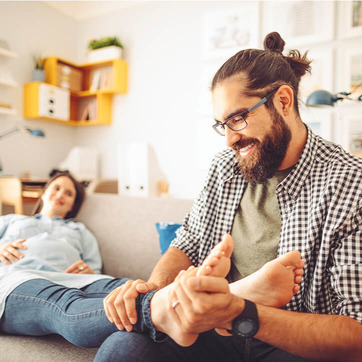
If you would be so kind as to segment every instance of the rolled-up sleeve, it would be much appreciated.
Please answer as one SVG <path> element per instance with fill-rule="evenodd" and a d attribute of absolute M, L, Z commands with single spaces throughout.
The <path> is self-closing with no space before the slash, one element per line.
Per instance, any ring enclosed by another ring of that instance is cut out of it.
<path fill-rule="evenodd" d="M 199 263 L 199 258 L 200 238 L 202 226 L 202 218 L 204 207 L 204 192 L 203 190 L 195 201 L 190 212 L 186 216 L 183 225 L 178 229 L 176 233 L 176 238 L 172 242 L 170 246 L 175 247 L 179 249 L 185 253 L 190 259 L 193 264 L 197 266 Z"/>
<path fill-rule="evenodd" d="M 336 299 L 334 307 L 336 314 L 346 315 L 357 320 L 362 323 L 362 237 L 362 209 L 360 206 L 357 211 L 347 220 L 342 231 L 345 234 L 343 238 L 339 240 L 338 245 L 334 253 L 334 264 L 331 268 L 331 284 L 332 288 L 336 294 Z"/>

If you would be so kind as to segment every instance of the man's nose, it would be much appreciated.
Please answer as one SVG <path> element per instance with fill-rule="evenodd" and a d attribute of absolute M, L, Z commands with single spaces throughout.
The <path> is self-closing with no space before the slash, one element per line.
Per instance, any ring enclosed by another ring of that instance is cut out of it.
<path fill-rule="evenodd" d="M 227 126 L 225 126 L 225 131 L 226 143 L 227 147 L 232 147 L 235 143 L 241 139 L 242 135 L 238 132 L 232 130 Z"/>

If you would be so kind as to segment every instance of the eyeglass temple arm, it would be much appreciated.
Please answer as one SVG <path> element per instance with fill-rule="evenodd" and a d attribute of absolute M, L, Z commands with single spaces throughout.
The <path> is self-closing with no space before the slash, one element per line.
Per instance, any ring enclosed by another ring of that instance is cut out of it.
<path fill-rule="evenodd" d="M 246 113 L 250 113 L 251 112 L 255 109 L 261 105 L 265 103 L 275 94 L 278 89 L 277 89 L 273 91 L 263 98 L 256 104 L 249 109 L 248 110 Z"/>

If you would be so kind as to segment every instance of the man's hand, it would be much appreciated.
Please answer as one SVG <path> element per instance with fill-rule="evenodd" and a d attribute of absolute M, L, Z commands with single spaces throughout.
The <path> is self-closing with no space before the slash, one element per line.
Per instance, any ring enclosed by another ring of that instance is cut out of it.
<path fill-rule="evenodd" d="M 74 263 L 69 267 L 65 270 L 65 273 L 84 274 L 94 274 L 94 271 L 82 260 L 80 260 Z"/>
<path fill-rule="evenodd" d="M 27 248 L 28 247 L 23 244 L 26 240 L 27 239 L 18 239 L 7 243 L 0 247 L 0 261 L 8 265 L 9 265 L 13 262 L 17 262 L 18 260 L 23 258 L 24 256 L 18 249 L 26 250 Z"/>
<path fill-rule="evenodd" d="M 136 299 L 139 293 L 143 294 L 158 288 L 154 283 L 149 283 L 139 279 L 134 281 L 130 280 L 123 285 L 114 290 L 104 299 L 103 303 L 106 315 L 110 322 L 115 324 L 120 331 L 126 329 L 129 333 L 133 329 L 132 325 L 137 323 Z"/>
<path fill-rule="evenodd" d="M 197 270 L 192 267 L 177 277 L 169 295 L 169 299 L 171 314 L 184 331 L 188 333 L 201 333 L 216 328 L 231 329 L 232 320 L 241 313 L 244 307 L 244 300 L 230 293 L 229 285 L 226 279 L 219 277 L 204 276 L 196 277 Z M 178 300 L 181 303 L 172 309 L 172 304 Z"/>

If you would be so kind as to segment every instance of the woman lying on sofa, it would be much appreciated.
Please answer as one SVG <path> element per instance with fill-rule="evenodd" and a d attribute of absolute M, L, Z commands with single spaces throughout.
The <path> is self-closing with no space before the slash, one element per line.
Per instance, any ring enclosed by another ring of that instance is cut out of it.
<path fill-rule="evenodd" d="M 0 217 L 0 331 L 12 334 L 34 336 L 52 334 L 59 334 L 74 344 L 85 347 L 98 347 L 106 337 L 118 329 L 108 321 L 103 311 L 103 299 L 109 292 L 126 282 L 129 279 L 115 279 L 109 276 L 100 274 L 102 263 L 97 241 L 90 231 L 82 224 L 71 219 L 76 216 L 82 204 L 85 194 L 83 186 L 67 173 L 56 173 L 47 184 L 34 212 L 35 216 L 7 215 Z"/>

